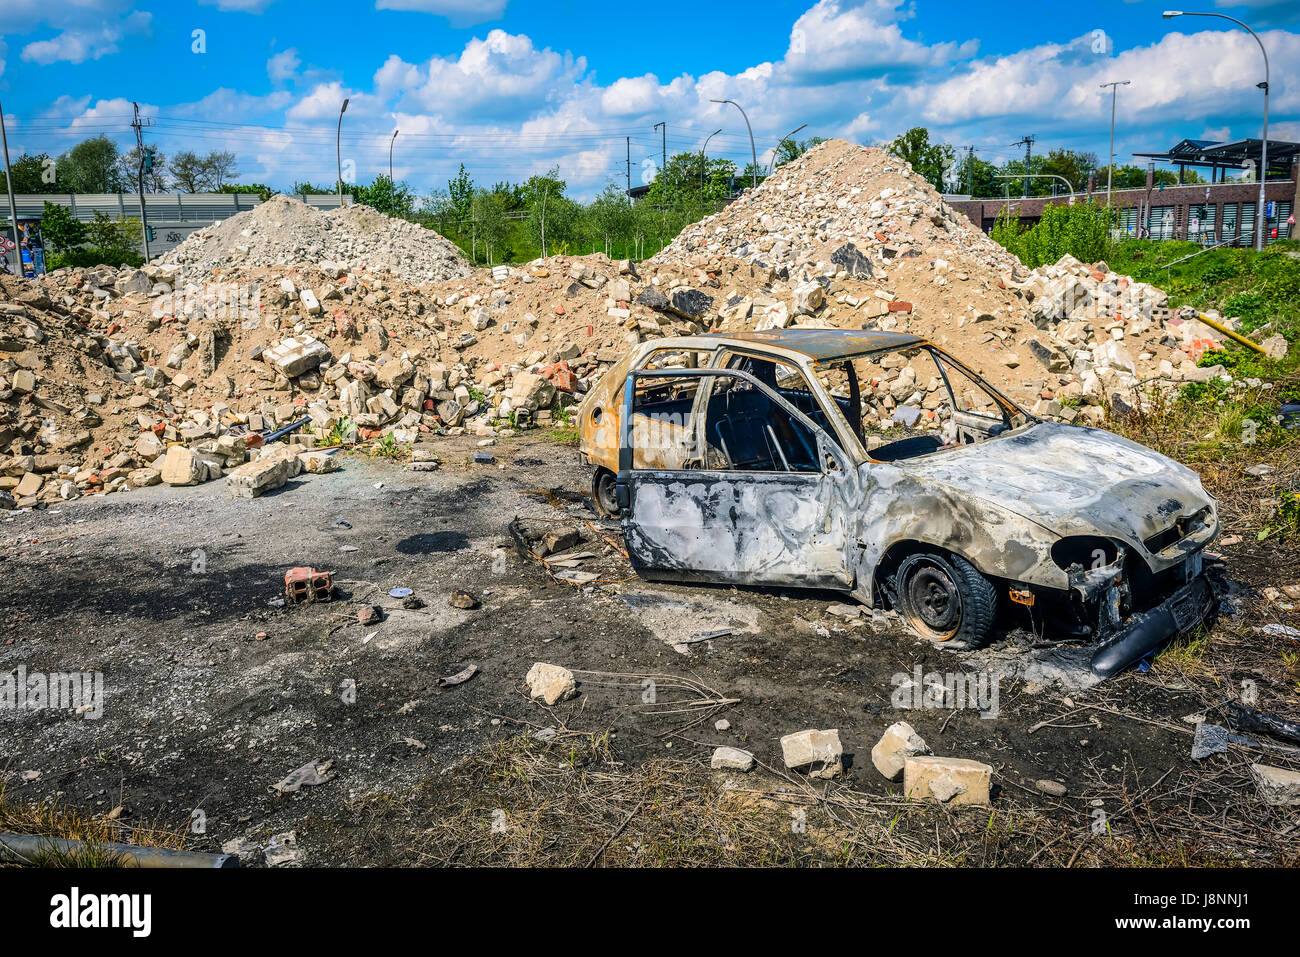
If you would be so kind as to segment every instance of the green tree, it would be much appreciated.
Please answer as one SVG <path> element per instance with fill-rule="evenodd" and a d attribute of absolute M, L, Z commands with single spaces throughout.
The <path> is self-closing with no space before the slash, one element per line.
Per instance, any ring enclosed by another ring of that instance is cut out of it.
<path fill-rule="evenodd" d="M 104 134 L 81 142 L 59 157 L 56 163 L 56 179 L 60 192 L 81 193 L 108 193 L 121 191 L 126 188 L 118 163 L 119 153 L 117 145 Z"/>
<path fill-rule="evenodd" d="M 234 194 L 256 194 L 264 201 L 280 191 L 268 185 L 256 183 L 252 184 L 237 184 L 225 183 L 216 191 L 221 193 Z"/>
<path fill-rule="evenodd" d="M 67 207 L 46 201 L 44 204 L 41 223 L 41 235 L 46 243 L 53 248 L 62 251 L 68 251 L 82 244 L 86 239 L 86 224 L 76 219 Z"/>
<path fill-rule="evenodd" d="M 528 214 L 526 221 L 529 233 L 537 243 L 543 256 L 549 255 L 552 248 L 564 248 L 574 237 L 574 228 L 577 223 L 578 206 L 563 195 L 567 185 L 565 181 L 558 178 L 558 167 L 553 167 L 545 174 L 535 174 L 521 186 Z"/>
<path fill-rule="evenodd" d="M 1062 177 L 1070 183 L 1072 192 L 1081 192 L 1086 190 L 1089 173 L 1097 167 L 1097 154 L 1057 148 L 1049 152 L 1042 163 L 1041 172 Z M 1062 184 L 1055 180 L 1050 180 L 1039 184 L 1045 195 L 1051 195 L 1053 186 L 1062 191 Z"/>
<path fill-rule="evenodd" d="M 894 139 L 887 147 L 888 152 L 908 163 L 917 173 L 938 190 L 943 191 L 945 171 L 953 164 L 955 153 L 953 147 L 947 144 L 931 143 L 928 128 L 914 127 Z"/>
<path fill-rule="evenodd" d="M 697 219 L 704 214 L 704 206 L 713 206 L 728 197 L 732 177 L 737 168 L 731 160 L 704 157 L 698 152 L 673 154 L 651 184 L 644 201 L 654 206 L 666 206 L 682 210 L 694 210 Z"/>
<path fill-rule="evenodd" d="M 345 186 L 345 190 L 353 194 L 356 202 L 373 208 L 388 215 L 404 217 L 408 216 L 414 211 L 414 195 L 405 184 L 395 183 L 386 176 L 381 174 L 368 185 L 356 184 Z"/>
<path fill-rule="evenodd" d="M 336 192 L 336 189 L 329 189 L 315 185 L 307 181 L 295 181 L 292 187 L 291 192 L 295 195 L 323 195 Z"/>
<path fill-rule="evenodd" d="M 471 220 L 474 232 L 474 243 L 483 243 L 488 265 L 494 264 L 498 255 L 502 252 L 508 235 L 508 222 L 505 215 L 508 194 L 484 190 L 478 190 L 471 201 Z"/>
<path fill-rule="evenodd" d="M 25 153 L 11 164 L 11 172 L 13 179 L 13 189 L 15 193 L 26 194 L 52 193 L 56 191 L 56 165 L 47 153 L 31 154 Z"/>
<path fill-rule="evenodd" d="M 144 187 L 146 192 L 158 193 L 169 191 L 169 177 L 167 171 L 167 158 L 162 152 L 154 148 L 152 167 L 144 173 Z M 140 153 L 139 147 L 133 147 L 118 157 L 118 170 L 127 191 L 135 190 L 138 184 Z"/>
<path fill-rule="evenodd" d="M 448 183 L 448 193 L 452 215 L 458 220 L 466 220 L 470 217 L 471 207 L 475 190 L 473 181 L 461 163 L 456 177 Z"/>
<path fill-rule="evenodd" d="M 193 193 L 205 192 L 216 185 L 211 181 L 212 172 L 204 158 L 189 150 L 177 152 L 170 162 L 169 171 L 179 191 Z"/>
<path fill-rule="evenodd" d="M 814 136 L 804 141 L 798 141 L 790 137 L 783 139 L 777 148 L 773 168 L 779 167 L 798 158 L 810 149 L 826 141 L 826 137 Z"/>

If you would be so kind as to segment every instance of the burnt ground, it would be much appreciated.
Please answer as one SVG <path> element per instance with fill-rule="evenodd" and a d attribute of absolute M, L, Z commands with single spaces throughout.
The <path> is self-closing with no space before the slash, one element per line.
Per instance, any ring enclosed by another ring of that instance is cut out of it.
<path fill-rule="evenodd" d="M 827 612 L 839 595 L 644 583 L 620 555 L 617 524 L 600 522 L 583 498 L 590 479 L 574 448 L 533 436 L 496 445 L 497 464 L 471 464 L 471 440 L 439 440 L 440 471 L 419 474 L 382 460 L 348 456 L 340 473 L 303 477 L 258 500 L 230 500 L 221 482 L 190 489 L 154 488 L 0 518 L 0 669 L 103 672 L 105 711 L 98 721 L 67 711 L 0 712 L 4 803 L 54 803 L 90 816 L 114 812 L 123 825 L 184 830 L 198 808 L 206 825 L 185 844 L 212 852 L 236 838 L 257 846 L 293 830 L 302 865 L 481 863 L 853 863 L 1078 864 L 1295 863 L 1300 839 L 1298 810 L 1263 805 L 1249 777 L 1259 752 L 1242 746 L 1198 763 L 1189 758 L 1194 714 L 1210 712 L 1244 680 L 1256 681 L 1263 709 L 1295 712 L 1293 641 L 1252 632 L 1259 615 L 1248 588 L 1234 602 L 1245 611 L 1157 658 L 1153 667 L 1086 689 L 1027 666 L 1058 661 L 1011 620 L 991 653 L 964 656 L 922 643 L 888 614 L 848 622 Z M 912 805 L 871 766 L 870 749 L 888 724 L 906 718 L 939 754 L 979 759 L 994 766 L 993 811 Z M 1013 672 L 1001 680 L 996 718 L 971 709 L 894 707 L 898 674 L 969 671 L 997 661 Z M 806 728 L 838 728 L 850 760 L 839 782 L 812 782 L 782 770 L 779 736 Z M 582 529 L 597 581 L 579 586 L 557 580 L 537 558 L 516 547 L 508 525 L 518 516 L 529 540 L 555 529 Z M 328 603 L 274 607 L 286 569 L 299 564 L 334 572 L 339 597 Z M 538 660 L 577 672 L 580 696 L 551 708 L 530 700 L 521 679 Z M 754 751 L 761 768 L 748 775 L 708 770 L 712 747 L 726 744 Z M 333 761 L 328 782 L 280 796 L 270 786 L 309 761 Z M 1257 586 L 1271 580 L 1259 556 L 1229 561 L 1228 573 Z M 457 588 L 474 593 L 481 607 L 463 611 L 447 601 Z M 356 610 L 372 603 L 385 611 L 381 623 L 360 625 Z M 413 610 L 387 592 L 405 586 L 426 604 Z M 473 663 L 479 672 L 463 685 L 437 684 Z M 1065 784 L 1063 798 L 1039 792 L 1041 778 Z M 1272 755 L 1269 763 L 1300 768 L 1295 758 Z M 717 628 L 730 632 L 708 641 L 690 640 Z"/>

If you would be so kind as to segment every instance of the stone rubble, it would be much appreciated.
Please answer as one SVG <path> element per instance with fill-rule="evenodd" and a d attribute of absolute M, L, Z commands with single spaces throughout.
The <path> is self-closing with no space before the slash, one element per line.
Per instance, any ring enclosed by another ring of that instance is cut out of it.
<path fill-rule="evenodd" d="M 1162 291 L 1071 258 L 1032 272 L 959 215 L 903 163 L 878 150 L 832 140 L 808 152 L 722 212 L 684 230 L 659 256 L 638 265 L 600 255 L 550 257 L 521 266 L 474 269 L 436 233 L 359 206 L 323 213 L 282 197 L 196 233 L 169 255 L 142 268 L 65 269 L 32 281 L 0 276 L 0 508 L 24 508 L 166 482 L 190 485 L 225 477 L 233 495 L 259 494 L 283 485 L 281 474 L 330 471 L 331 452 L 301 460 L 304 451 L 392 439 L 416 471 L 437 468 L 437 456 L 412 444 L 442 435 L 470 435 L 485 445 L 528 428 L 570 425 L 578 402 L 629 347 L 663 337 L 745 329 L 797 327 L 894 330 L 927 336 L 1039 416 L 1096 425 L 1148 379 L 1175 384 L 1228 375 L 1222 366 L 1199 367 L 1201 354 L 1220 345 L 1219 335 L 1185 311 L 1173 314 Z M 884 427 L 942 428 L 947 398 L 938 377 L 900 360 L 874 371 L 864 410 Z M 296 463 L 238 470 L 269 455 L 298 459 Z M 307 424 L 269 443 L 267 435 L 305 419 Z"/>

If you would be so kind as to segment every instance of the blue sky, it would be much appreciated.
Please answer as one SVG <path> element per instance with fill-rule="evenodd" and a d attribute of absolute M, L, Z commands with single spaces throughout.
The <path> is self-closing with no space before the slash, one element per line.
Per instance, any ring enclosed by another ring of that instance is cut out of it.
<path fill-rule="evenodd" d="M 335 126 L 342 97 L 351 97 L 340 148 L 348 171 L 363 181 L 387 170 L 389 141 L 395 128 L 394 173 L 423 192 L 443 186 L 462 161 L 478 183 L 520 179 L 557 163 L 577 196 L 589 196 L 609 182 L 625 182 L 626 138 L 631 137 L 633 185 L 651 176 L 661 148 L 654 122 L 667 121 L 668 151 L 696 150 L 716 127 L 708 152 L 746 163 L 750 144 L 739 112 L 709 100 L 735 98 L 749 112 L 760 157 L 789 129 L 876 145 L 914 125 L 996 162 L 1016 152 L 1011 142 L 1033 133 L 1038 151 L 1061 146 L 1106 153 L 1110 99 L 1100 82 L 1131 79 L 1120 95 L 1115 148 L 1121 163 L 1135 150 L 1163 149 L 1183 136 L 1228 139 L 1260 134 L 1262 60 L 1251 36 L 1226 21 L 1195 16 L 1163 21 L 1159 12 L 1177 0 L 1108 0 L 1066 7 L 1040 2 L 959 3 L 948 0 L 833 0 L 712 5 L 674 0 L 643 6 L 564 0 L 387 0 L 303 3 L 292 0 L 213 0 L 132 4 L 124 0 L 9 0 L 0 7 L 0 89 L 12 153 L 62 151 L 83 137 L 103 132 L 129 145 L 132 100 L 153 120 L 145 139 L 165 151 L 231 149 L 239 155 L 240 179 L 286 187 L 300 178 L 328 185 L 335 176 Z M 1233 15 L 1261 31 L 1272 65 L 1270 136 L 1300 141 L 1300 3 L 1277 0 L 1195 0 L 1197 9 Z"/>

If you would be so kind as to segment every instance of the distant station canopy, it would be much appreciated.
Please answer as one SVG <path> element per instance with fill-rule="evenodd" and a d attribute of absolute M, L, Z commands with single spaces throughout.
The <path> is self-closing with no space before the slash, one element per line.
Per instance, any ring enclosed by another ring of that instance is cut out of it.
<path fill-rule="evenodd" d="M 1164 153 L 1134 153 L 1134 157 L 1140 157 L 1177 166 L 1179 170 L 1179 183 L 1183 181 L 1185 168 L 1211 169 L 1210 183 L 1223 181 L 1229 171 L 1237 172 L 1252 168 L 1258 170 L 1262 165 L 1263 141 L 1256 138 L 1224 143 L 1208 140 L 1184 139 Z M 1269 139 L 1268 144 L 1268 177 L 1285 179 L 1290 177 L 1292 166 L 1300 152 L 1300 143 Z"/>

